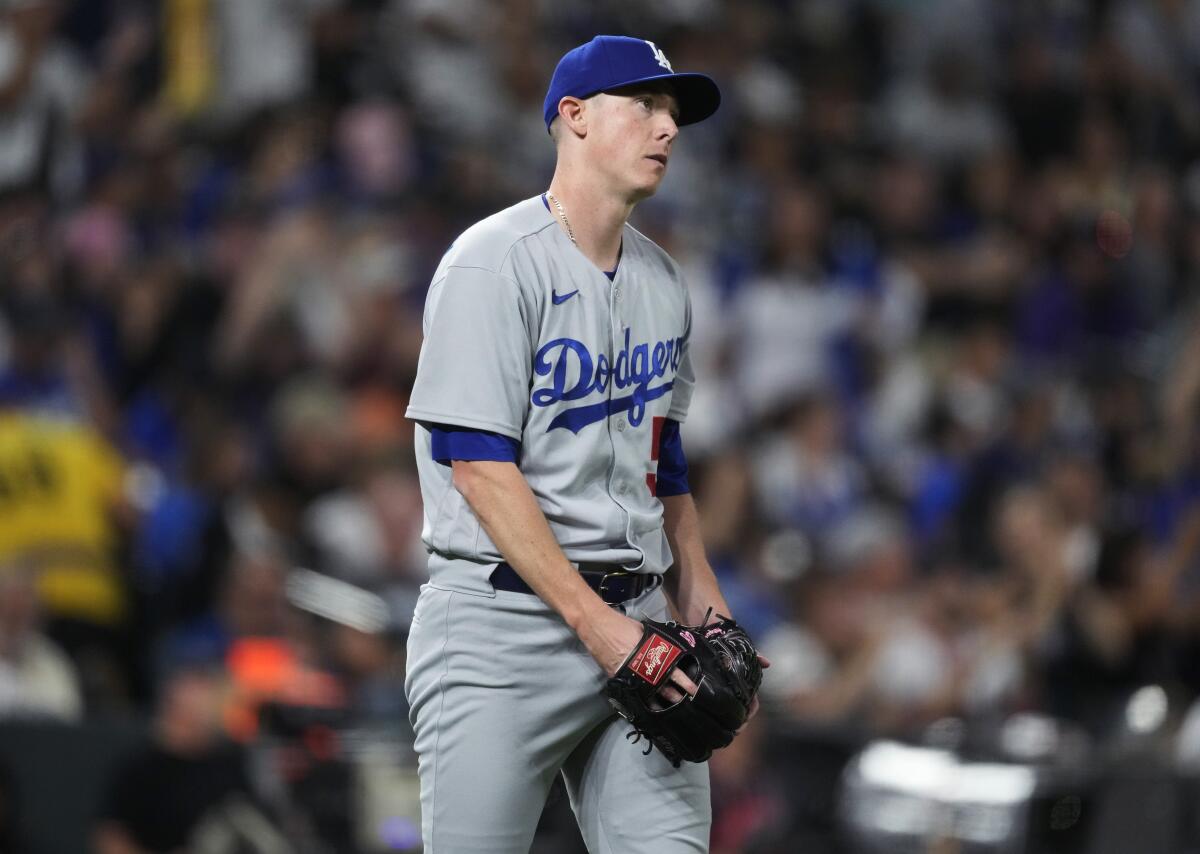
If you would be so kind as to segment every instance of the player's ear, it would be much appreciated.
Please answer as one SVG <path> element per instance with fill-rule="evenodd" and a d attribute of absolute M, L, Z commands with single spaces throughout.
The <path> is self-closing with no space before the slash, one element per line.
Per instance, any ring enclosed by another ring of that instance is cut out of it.
<path fill-rule="evenodd" d="M 587 127 L 587 106 L 584 100 L 571 96 L 564 96 L 559 103 L 558 108 L 560 123 L 563 129 L 581 137 L 586 135 Z"/>

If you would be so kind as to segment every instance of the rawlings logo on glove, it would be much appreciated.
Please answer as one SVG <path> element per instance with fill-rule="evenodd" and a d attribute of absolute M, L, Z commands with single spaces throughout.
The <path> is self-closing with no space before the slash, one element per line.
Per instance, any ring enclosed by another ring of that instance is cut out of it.
<path fill-rule="evenodd" d="M 607 683 L 603 692 L 620 715 L 633 725 L 630 737 L 648 739 L 647 752 L 655 745 L 677 768 L 682 761 L 705 762 L 714 750 L 728 745 L 746 718 L 762 677 L 762 668 L 755 649 L 747 634 L 730 618 L 708 623 L 707 616 L 703 625 L 691 627 L 672 622 L 642 620 L 643 636 L 634 651 Z M 680 668 L 698 686 L 695 696 L 686 695 L 675 703 L 666 703 L 659 688 L 676 668 Z"/>
<path fill-rule="evenodd" d="M 663 637 L 653 636 L 645 639 L 639 650 L 629 662 L 628 667 L 652 685 L 658 685 L 670 666 L 682 651 Z"/>

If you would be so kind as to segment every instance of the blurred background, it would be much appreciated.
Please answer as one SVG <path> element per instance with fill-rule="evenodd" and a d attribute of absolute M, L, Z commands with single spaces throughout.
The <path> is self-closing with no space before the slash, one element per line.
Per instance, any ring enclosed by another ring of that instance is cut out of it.
<path fill-rule="evenodd" d="M 463 227 L 547 186 L 554 161 L 539 109 L 556 59 L 597 32 L 653 38 L 677 68 L 714 74 L 726 100 L 713 120 L 683 130 L 663 189 L 635 212 L 635 224 L 675 255 L 689 275 L 699 387 L 684 435 L 709 552 L 735 613 L 773 660 L 755 724 L 712 762 L 715 853 L 1200 852 L 1200 299 L 1200 2 L 1192 0 L 667 0 L 0 0 L 0 852 L 380 852 L 418 849 L 417 782 L 402 688 L 406 629 L 424 570 L 411 426 L 402 417 L 419 350 L 422 301 L 435 264 Z M 534 851 L 581 851 L 564 795 L 553 792 Z"/>

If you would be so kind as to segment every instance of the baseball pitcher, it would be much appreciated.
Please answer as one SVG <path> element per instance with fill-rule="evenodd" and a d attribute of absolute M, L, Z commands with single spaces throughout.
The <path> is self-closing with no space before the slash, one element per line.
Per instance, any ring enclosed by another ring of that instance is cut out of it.
<path fill-rule="evenodd" d="M 703 550 L 680 434 L 695 381 L 689 360 L 690 304 L 677 264 L 626 222 L 637 203 L 657 191 L 682 127 L 703 120 L 719 108 L 720 91 L 707 75 L 674 72 L 662 50 L 648 40 L 600 35 L 561 58 L 549 86 L 543 114 L 558 157 L 549 189 L 481 221 L 462 234 L 443 257 L 427 295 L 419 369 L 407 415 L 414 420 L 430 578 L 422 588 L 409 641 L 407 688 L 419 759 L 424 846 L 428 854 L 528 852 L 551 783 L 561 772 L 589 851 L 622 854 L 706 851 L 711 817 L 706 759 L 729 741 L 755 710 L 763 660 L 731 616 Z"/>

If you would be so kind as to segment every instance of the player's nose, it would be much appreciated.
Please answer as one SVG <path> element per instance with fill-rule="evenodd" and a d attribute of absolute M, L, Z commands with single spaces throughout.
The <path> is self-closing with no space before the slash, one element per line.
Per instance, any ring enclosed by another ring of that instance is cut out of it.
<path fill-rule="evenodd" d="M 673 141 L 678 134 L 679 130 L 678 126 L 675 120 L 668 111 L 663 111 L 659 132 L 660 138 L 664 139 L 668 142 Z"/>

